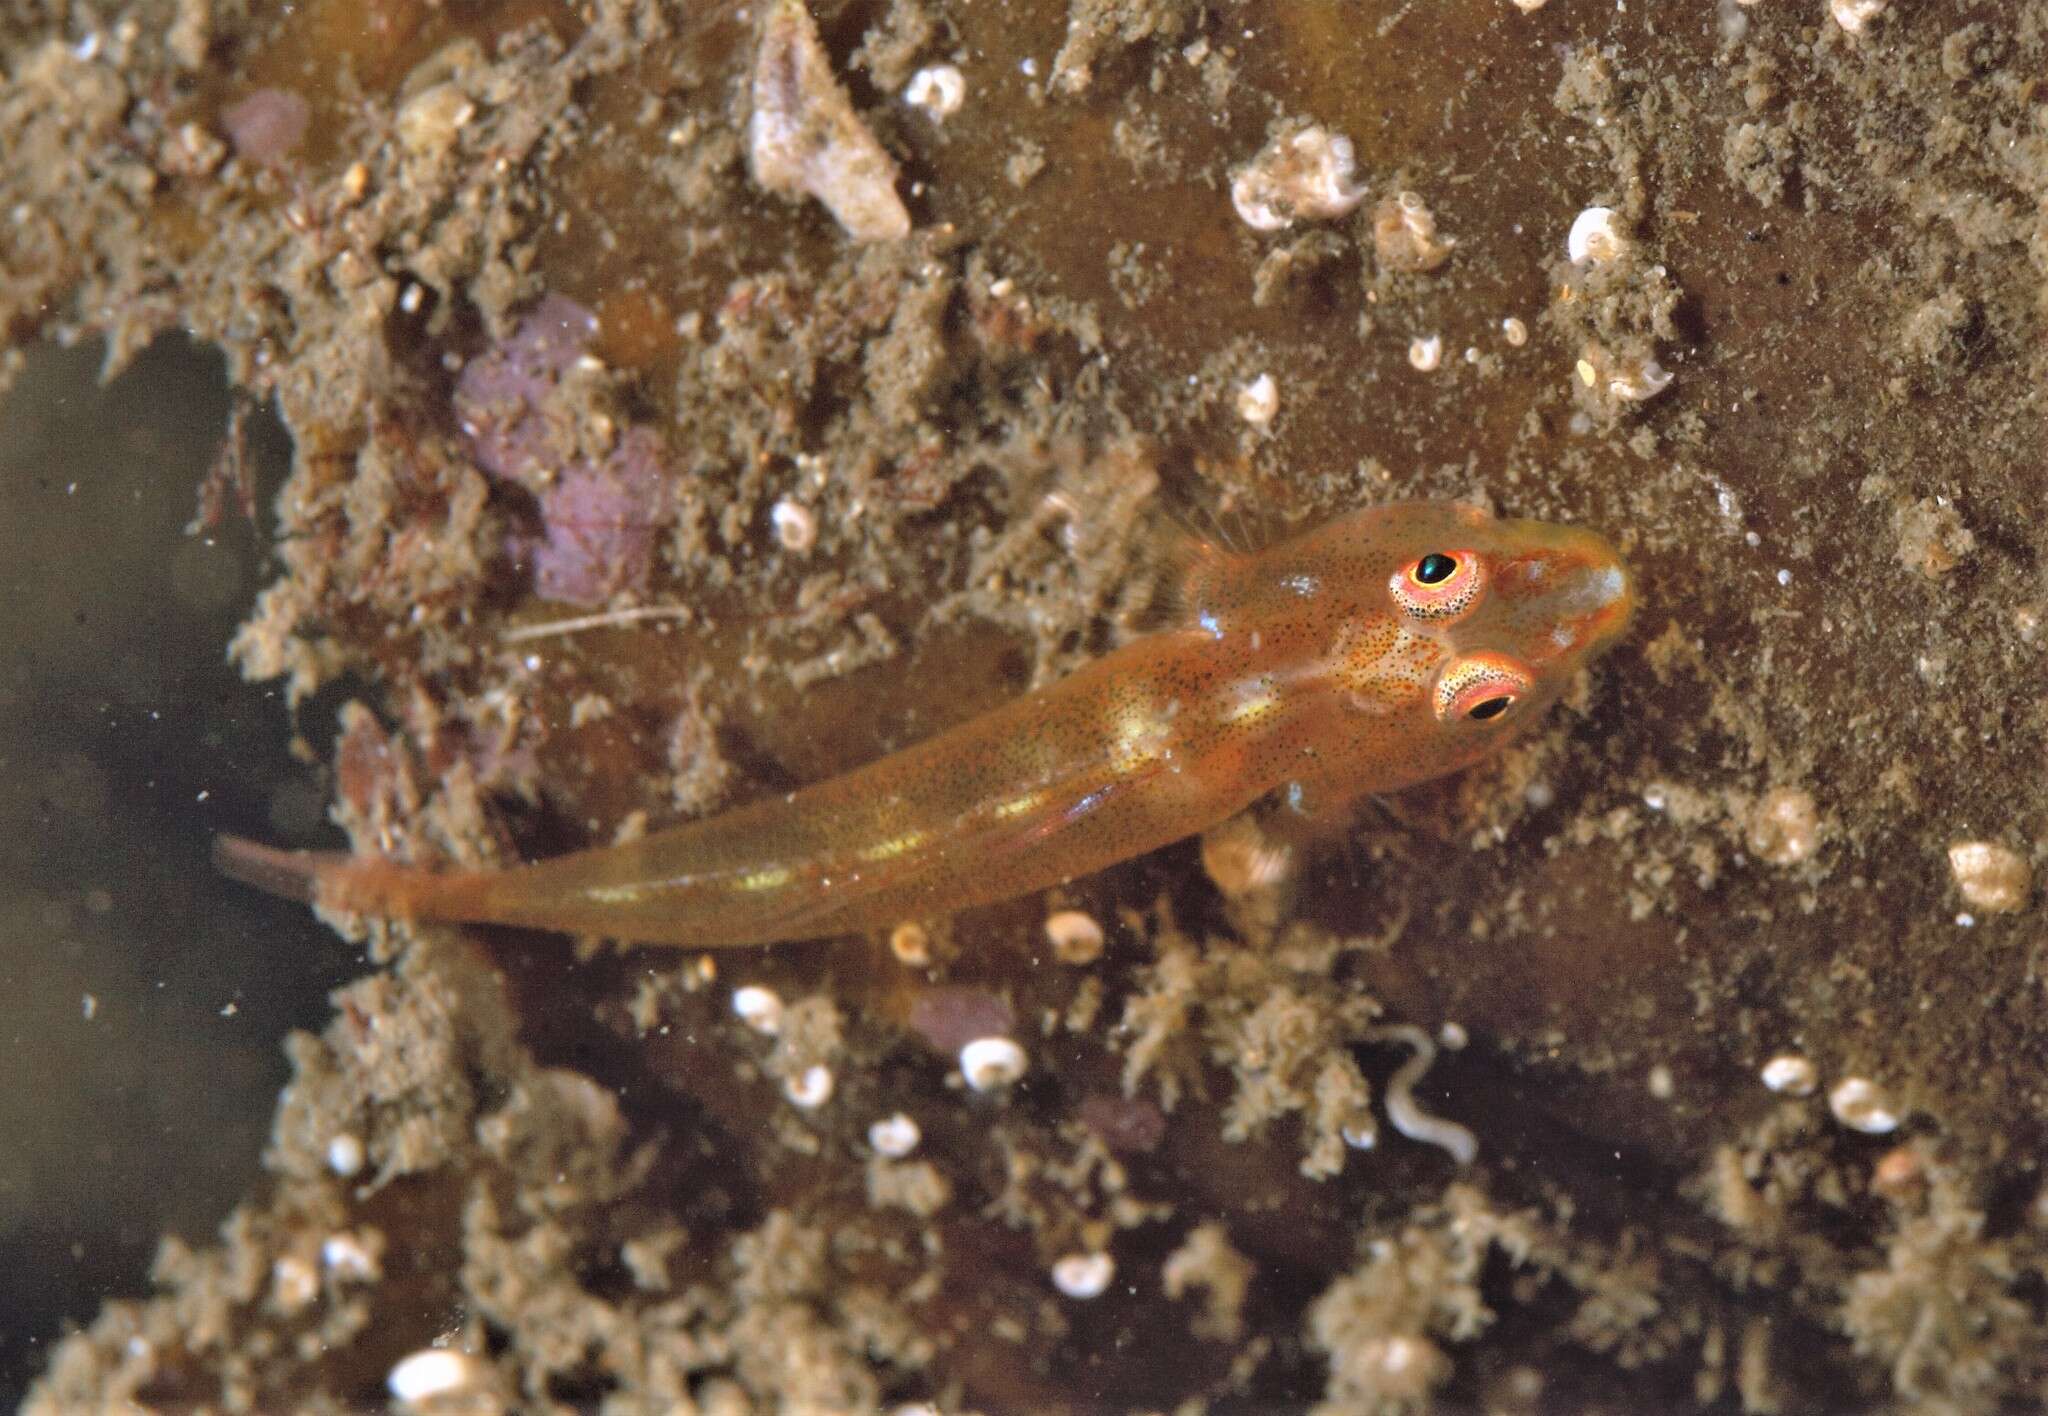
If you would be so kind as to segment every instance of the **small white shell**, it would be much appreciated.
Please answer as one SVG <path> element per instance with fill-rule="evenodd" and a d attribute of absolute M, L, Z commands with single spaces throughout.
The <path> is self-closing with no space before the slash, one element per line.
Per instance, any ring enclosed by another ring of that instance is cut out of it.
<path fill-rule="evenodd" d="M 798 554 L 808 552 L 815 544 L 817 536 L 816 516 L 806 507 L 786 498 L 773 503 L 770 514 L 779 542 L 785 550 Z"/>
<path fill-rule="evenodd" d="M 964 77 L 958 68 L 950 64 L 940 64 L 920 69 L 913 75 L 904 88 L 902 96 L 906 104 L 923 109 L 934 121 L 942 121 L 962 107 L 966 90 Z"/>
<path fill-rule="evenodd" d="M 929 932 L 922 925 L 914 921 L 906 921 L 894 927 L 889 937 L 889 946 L 892 954 L 899 962 L 912 967 L 921 967 L 932 963 Z"/>
<path fill-rule="evenodd" d="M 921 1140 L 921 1129 L 913 1118 L 899 1112 L 870 1124 L 867 1134 L 869 1144 L 876 1153 L 890 1159 L 900 1159 L 915 1151 Z"/>
<path fill-rule="evenodd" d="M 1947 848 L 1947 857 L 1956 886 L 1964 901 L 1973 908 L 1993 913 L 2015 912 L 2025 908 L 2032 894 L 2033 874 L 2031 863 L 2020 853 L 1992 840 L 1955 841 Z"/>
<path fill-rule="evenodd" d="M 344 1178 L 353 1177 L 361 1171 L 367 1158 L 363 1140 L 351 1133 L 340 1133 L 330 1139 L 326 1153 L 326 1163 L 331 1171 Z"/>
<path fill-rule="evenodd" d="M 785 1080 L 784 1089 L 785 1096 L 795 1106 L 808 1110 L 822 1106 L 832 1096 L 835 1086 L 835 1078 L 830 1068 L 822 1064 L 812 1064 L 798 1074 Z"/>
<path fill-rule="evenodd" d="M 1858 1075 L 1843 1079 L 1832 1088 L 1828 1097 L 1830 1109 L 1841 1124 L 1868 1134 L 1885 1134 L 1897 1129 L 1902 1119 L 1891 1097 L 1874 1082 Z"/>
<path fill-rule="evenodd" d="M 1830 0 L 1830 13 L 1841 29 L 1850 34 L 1859 34 L 1887 8 L 1887 0 Z"/>
<path fill-rule="evenodd" d="M 994 1036 L 974 1039 L 963 1046 L 959 1054 L 960 1069 L 969 1086 L 980 1092 L 987 1092 L 1012 1084 L 1023 1076 L 1028 1066 L 1028 1058 L 1023 1048 L 1009 1037 Z"/>
<path fill-rule="evenodd" d="M 1382 200 L 1375 206 L 1372 229 L 1375 260 L 1383 270 L 1413 273 L 1435 271 L 1447 261 L 1457 241 L 1439 234 L 1435 217 L 1422 195 L 1408 189 Z"/>
<path fill-rule="evenodd" d="M 1412 367 L 1421 372 L 1431 372 L 1440 366 L 1442 356 L 1443 342 L 1440 335 L 1433 334 L 1428 336 L 1419 336 L 1412 339 L 1408 351 L 1408 359 Z"/>
<path fill-rule="evenodd" d="M 1627 242 L 1620 232 L 1615 211 L 1606 207 L 1589 207 L 1580 212 L 1571 226 L 1567 240 L 1567 255 L 1574 264 L 1607 264 L 1619 258 L 1627 250 Z"/>
<path fill-rule="evenodd" d="M 469 1390 L 478 1384 L 483 1371 L 480 1361 L 469 1354 L 449 1349 L 430 1348 L 417 1351 L 401 1359 L 388 1373 L 387 1386 L 393 1397 L 402 1402 L 419 1403 Z"/>
<path fill-rule="evenodd" d="M 773 1036 L 779 1033 L 784 1009 L 783 1001 L 775 991 L 762 986 L 748 985 L 734 990 L 731 1001 L 732 1011 L 747 1027 L 764 1036 Z"/>
<path fill-rule="evenodd" d="M 1772 1056 L 1760 1070 L 1760 1077 L 1766 1087 L 1775 1092 L 1801 1097 L 1811 1095 L 1818 1085 L 1818 1074 L 1815 1065 L 1803 1055 L 1785 1053 Z"/>
<path fill-rule="evenodd" d="M 1263 373 L 1241 387 L 1236 398 L 1237 411 L 1244 421 L 1255 426 L 1269 425 L 1277 412 L 1278 399 L 1277 387 L 1270 373 Z"/>
<path fill-rule="evenodd" d="M 1115 1276 L 1115 1262 L 1108 1253 L 1096 1252 L 1088 1254 L 1069 1254 L 1055 1262 L 1051 1270 L 1053 1285 L 1063 1294 L 1071 1298 L 1082 1300 L 1092 1299 L 1105 1292 Z"/>
<path fill-rule="evenodd" d="M 1092 962 L 1102 954 L 1104 945 L 1104 932 L 1101 926 L 1091 915 L 1079 910 L 1060 910 L 1050 915 L 1045 922 L 1044 930 L 1055 957 L 1062 963 L 1082 965 Z"/>

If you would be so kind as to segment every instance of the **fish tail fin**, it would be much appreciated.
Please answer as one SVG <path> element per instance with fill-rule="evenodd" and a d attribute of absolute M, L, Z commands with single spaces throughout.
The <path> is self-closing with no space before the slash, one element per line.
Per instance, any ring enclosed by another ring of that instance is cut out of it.
<path fill-rule="evenodd" d="M 216 836 L 212 853 L 216 866 L 225 876 L 278 896 L 347 913 L 418 920 L 456 920 L 474 917 L 464 900 L 464 874 L 441 874 L 374 858 L 363 858 L 337 851 L 289 851 L 230 835 Z"/>

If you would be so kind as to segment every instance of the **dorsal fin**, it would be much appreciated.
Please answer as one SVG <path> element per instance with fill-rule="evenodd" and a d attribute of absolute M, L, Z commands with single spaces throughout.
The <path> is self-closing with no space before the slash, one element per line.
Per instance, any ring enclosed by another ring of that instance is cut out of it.
<path fill-rule="evenodd" d="M 1164 519 L 1160 535 L 1160 586 L 1155 602 L 1161 624 L 1186 626 L 1203 622 L 1204 617 L 1225 618 L 1250 589 L 1244 577 L 1265 549 L 1293 535 L 1300 528 L 1276 516 L 1199 506 L 1179 508 Z"/>

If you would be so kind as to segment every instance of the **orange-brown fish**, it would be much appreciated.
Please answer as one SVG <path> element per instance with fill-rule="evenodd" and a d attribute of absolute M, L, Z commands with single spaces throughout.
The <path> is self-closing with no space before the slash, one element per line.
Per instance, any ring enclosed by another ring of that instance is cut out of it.
<path fill-rule="evenodd" d="M 351 912 L 424 920 L 489 922 L 696 947 L 757 944 L 869 930 L 1015 897 L 1113 864 L 1213 826 L 1283 785 L 1338 799 L 1400 788 L 1465 767 L 1495 750 L 1544 711 L 1584 663 L 1615 641 L 1634 600 L 1628 574 L 1607 542 L 1586 530 L 1493 516 L 1461 503 L 1404 503 L 1369 508 L 1250 555 L 1203 549 L 1188 568 L 1183 623 L 1136 640 L 1065 678 L 923 742 L 831 780 L 635 840 L 499 871 L 432 872 L 372 859 L 283 852 L 231 837 L 218 842 L 220 865 L 239 879 Z"/>

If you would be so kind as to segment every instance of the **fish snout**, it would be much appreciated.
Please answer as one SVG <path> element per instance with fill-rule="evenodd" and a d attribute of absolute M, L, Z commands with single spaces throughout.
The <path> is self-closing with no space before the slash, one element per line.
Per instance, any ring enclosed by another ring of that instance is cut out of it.
<path fill-rule="evenodd" d="M 1604 650 L 1622 633 L 1632 613 L 1636 597 L 1633 579 L 1619 557 L 1602 537 L 1581 528 L 1552 528 L 1546 546 L 1518 560 L 1502 579 L 1513 603 L 1512 616 L 1537 660 L 1553 660 L 1570 654 L 1589 657 Z"/>

